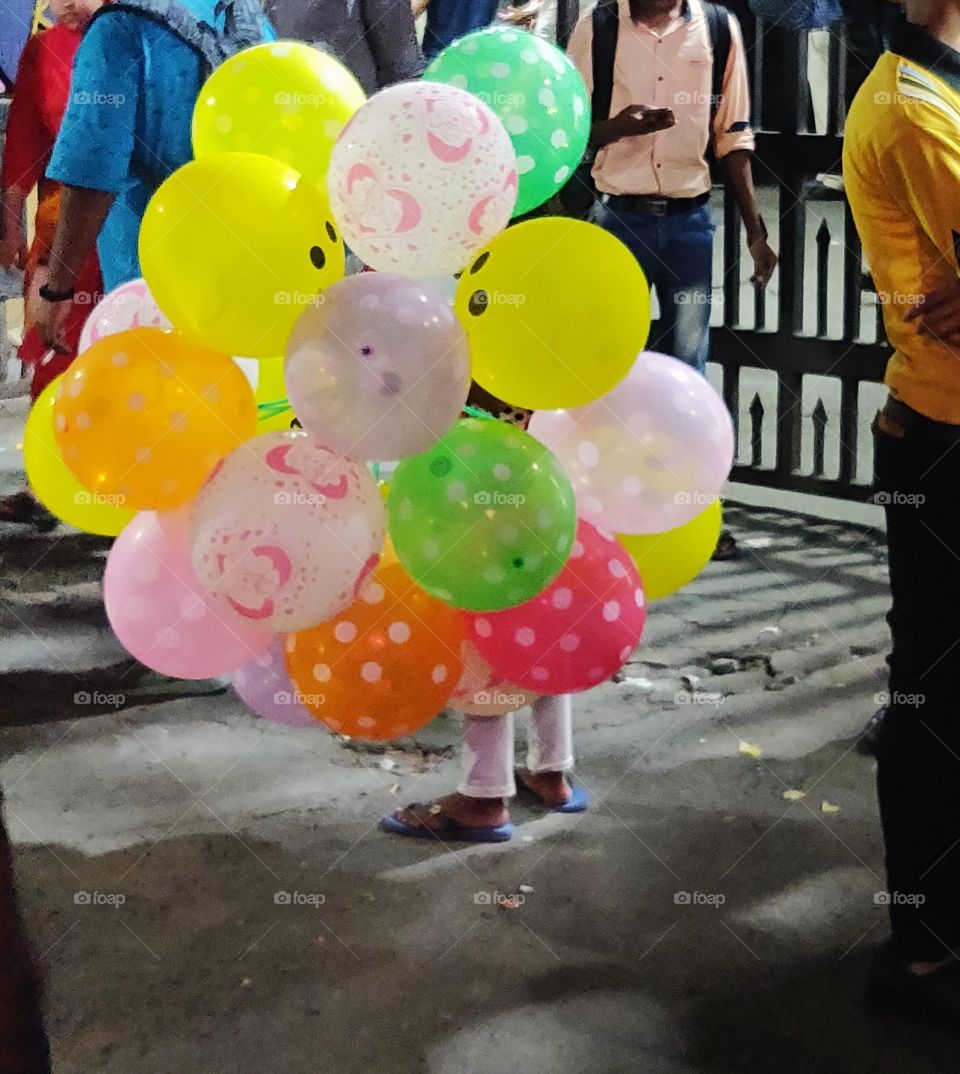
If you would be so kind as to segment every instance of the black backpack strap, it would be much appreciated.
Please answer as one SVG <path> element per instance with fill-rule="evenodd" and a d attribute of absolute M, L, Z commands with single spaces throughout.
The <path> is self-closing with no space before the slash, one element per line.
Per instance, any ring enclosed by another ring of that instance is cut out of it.
<path fill-rule="evenodd" d="M 731 44 L 730 15 L 727 9 L 713 3 L 703 0 L 702 5 L 707 22 L 712 52 L 711 109 L 711 128 L 723 96 L 724 80 L 730 53 Z"/>
<path fill-rule="evenodd" d="M 593 82 L 592 105 L 592 118 L 594 122 L 607 120 L 610 116 L 615 62 L 619 28 L 619 12 L 616 0 L 599 0 L 592 14 L 592 74 Z"/>
<path fill-rule="evenodd" d="M 264 39 L 262 25 L 263 10 L 257 0 L 219 0 L 215 9 L 217 16 L 225 12 L 225 34 L 232 49 L 236 51 L 261 43 Z"/>

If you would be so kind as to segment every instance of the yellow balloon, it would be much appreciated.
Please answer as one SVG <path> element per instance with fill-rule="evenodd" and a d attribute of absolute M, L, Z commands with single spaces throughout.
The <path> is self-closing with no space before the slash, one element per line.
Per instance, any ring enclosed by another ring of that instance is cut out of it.
<path fill-rule="evenodd" d="M 220 353 L 267 358 L 283 353 L 291 328 L 304 309 L 316 302 L 316 294 L 344 275 L 344 247 L 335 228 L 324 190 L 303 181 L 299 173 L 278 161 L 254 154 L 227 153 L 191 162 L 174 172 L 157 190 L 146 209 L 138 240 L 142 272 L 156 301 L 177 329 Z"/>
<path fill-rule="evenodd" d="M 468 333 L 475 381 L 499 399 L 525 409 L 561 409 L 585 404 L 607 393 L 627 374 L 646 342 L 650 325 L 649 285 L 635 258 L 621 242 L 595 224 L 563 218 L 545 217 L 521 223 L 496 235 L 462 273 L 455 301 L 456 312 Z"/>
<path fill-rule="evenodd" d="M 286 390 L 284 376 L 284 356 L 280 356 L 261 360 L 259 378 L 255 394 L 258 403 L 266 403 L 275 402 L 286 398 Z"/>
<path fill-rule="evenodd" d="M 288 404 L 282 407 L 278 404 L 286 403 L 286 390 L 283 375 L 284 357 L 276 357 L 259 361 L 260 373 L 255 395 L 258 406 L 257 434 L 278 430 L 289 429 L 295 417 L 294 411 Z"/>
<path fill-rule="evenodd" d="M 29 482 L 36 496 L 50 512 L 67 524 L 84 531 L 105 536 L 117 536 L 135 513 L 135 509 L 122 507 L 122 496 L 92 492 L 81 485 L 64 461 L 54 435 L 53 410 L 62 377 L 58 377 L 44 388 L 29 413 L 24 432 L 24 464 Z"/>
<path fill-rule="evenodd" d="M 720 500 L 713 500 L 705 510 L 684 525 L 665 532 L 639 535 L 616 535 L 637 566 L 647 600 L 658 600 L 678 590 L 696 577 L 709 561 L 716 547 L 721 530 L 722 510 Z"/>
<path fill-rule="evenodd" d="M 228 151 L 253 152 L 277 159 L 297 169 L 308 181 L 319 182 L 325 177 L 332 149 L 341 129 L 367 98 L 351 72 L 331 56 L 304 43 L 283 41 L 256 45 L 228 59 L 212 73 L 200 91 L 194 111 L 192 127 L 194 151 L 197 159 Z"/>

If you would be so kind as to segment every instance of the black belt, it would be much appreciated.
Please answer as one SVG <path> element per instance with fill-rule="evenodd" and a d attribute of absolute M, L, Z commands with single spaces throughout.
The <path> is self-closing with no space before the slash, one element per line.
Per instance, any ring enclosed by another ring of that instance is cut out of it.
<path fill-rule="evenodd" d="M 960 425 L 939 422 L 916 411 L 899 399 L 889 396 L 882 409 L 878 424 L 881 430 L 896 437 L 902 436 L 911 431 L 924 434 L 928 443 L 939 445 L 946 449 L 960 442 Z"/>
<path fill-rule="evenodd" d="M 656 195 L 603 195 L 603 203 L 617 209 L 643 216 L 660 217 L 691 211 L 707 203 L 710 196 L 709 191 L 695 197 L 681 198 L 673 198 Z"/>

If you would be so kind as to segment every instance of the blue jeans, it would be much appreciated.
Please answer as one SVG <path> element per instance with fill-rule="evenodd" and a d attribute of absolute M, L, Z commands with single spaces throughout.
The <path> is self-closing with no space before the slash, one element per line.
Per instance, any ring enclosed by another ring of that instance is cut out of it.
<path fill-rule="evenodd" d="M 712 276 L 714 227 L 709 205 L 703 204 L 691 210 L 661 217 L 646 216 L 623 210 L 601 202 L 596 207 L 593 220 L 623 242 L 636 257 L 651 287 L 656 290 L 660 309 L 660 319 L 652 325 L 648 348 L 672 355 L 703 372 L 709 356 L 709 328 L 712 294 Z"/>

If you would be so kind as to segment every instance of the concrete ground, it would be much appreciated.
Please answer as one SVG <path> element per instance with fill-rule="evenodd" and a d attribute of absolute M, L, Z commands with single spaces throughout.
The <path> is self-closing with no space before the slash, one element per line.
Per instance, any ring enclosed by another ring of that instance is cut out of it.
<path fill-rule="evenodd" d="M 469 848 L 399 840 L 377 831 L 377 817 L 395 805 L 450 790 L 456 778 L 457 722 L 443 717 L 411 741 L 380 751 L 346 747 L 320 730 L 290 730 L 256 720 L 218 683 L 175 684 L 132 666 L 105 629 L 98 588 L 106 542 L 76 535 L 0 535 L 0 767 L 28 922 L 48 984 L 49 1017 L 58 1074 L 327 1074 L 528 1074 L 675 1074 L 946 1071 L 955 1068 L 956 1045 L 930 1032 L 871 1020 L 860 1009 L 861 979 L 871 950 L 884 936 L 883 881 L 870 763 L 852 749 L 883 685 L 885 566 L 879 533 L 766 508 L 728 508 L 746 555 L 738 562 L 712 565 L 689 590 L 654 607 L 643 644 L 621 678 L 579 698 L 576 707 L 578 775 L 595 802 L 582 817 L 546 816 L 517 807 L 518 835 L 505 846 Z M 16 457 L 16 424 L 0 425 L 0 472 Z M 0 491 L 14 487 L 16 468 L 8 465 Z"/>

